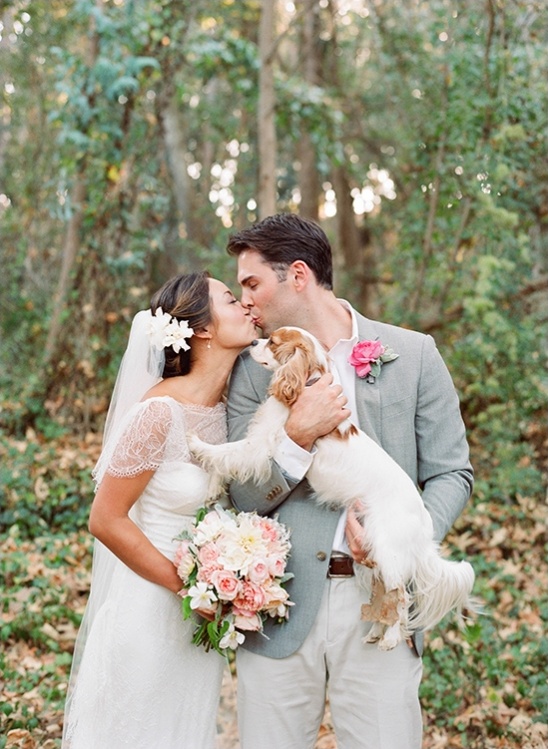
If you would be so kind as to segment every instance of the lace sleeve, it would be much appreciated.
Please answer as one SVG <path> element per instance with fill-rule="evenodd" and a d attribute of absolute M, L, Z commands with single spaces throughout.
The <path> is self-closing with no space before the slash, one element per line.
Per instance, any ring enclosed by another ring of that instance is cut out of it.
<path fill-rule="evenodd" d="M 145 471 L 158 469 L 165 458 L 168 435 L 172 427 L 173 415 L 169 403 L 159 400 L 149 400 L 138 404 L 132 408 L 121 425 L 118 435 L 114 435 L 105 446 L 93 474 L 96 484 L 100 483 L 105 473 L 117 477 L 133 477 Z"/>

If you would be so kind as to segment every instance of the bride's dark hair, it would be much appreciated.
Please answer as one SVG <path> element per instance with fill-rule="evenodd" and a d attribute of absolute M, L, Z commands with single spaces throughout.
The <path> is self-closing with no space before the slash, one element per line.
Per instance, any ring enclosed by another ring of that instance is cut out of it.
<path fill-rule="evenodd" d="M 212 322 L 212 313 L 208 280 L 210 275 L 207 271 L 177 275 L 165 283 L 153 296 L 151 300 L 151 313 L 155 313 L 158 307 L 179 320 L 186 320 L 188 324 L 195 332 L 203 330 Z M 165 348 L 165 364 L 163 374 L 164 379 L 171 377 L 188 374 L 191 368 L 192 338 L 188 342 L 191 350 L 186 351 L 180 350 L 177 354 L 171 346 Z"/>

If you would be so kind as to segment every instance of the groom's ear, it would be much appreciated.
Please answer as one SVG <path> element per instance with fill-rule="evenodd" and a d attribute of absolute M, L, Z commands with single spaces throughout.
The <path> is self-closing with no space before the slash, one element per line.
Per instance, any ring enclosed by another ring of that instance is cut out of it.
<path fill-rule="evenodd" d="M 293 286 L 297 292 L 302 291 L 308 284 L 313 275 L 309 266 L 303 260 L 296 260 L 288 267 L 288 276 Z"/>

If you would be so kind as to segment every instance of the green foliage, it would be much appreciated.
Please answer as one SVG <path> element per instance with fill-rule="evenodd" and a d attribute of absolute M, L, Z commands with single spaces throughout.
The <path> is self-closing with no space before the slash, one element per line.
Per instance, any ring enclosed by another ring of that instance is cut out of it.
<path fill-rule="evenodd" d="M 299 146 L 305 132 L 315 147 L 321 209 L 342 170 L 350 195 L 336 194 L 338 205 L 366 189 L 375 196 L 373 210 L 352 215 L 363 246 L 351 267 L 346 267 L 341 248 L 346 238 L 334 220 L 322 219 L 336 250 L 337 292 L 381 319 L 433 333 L 455 379 L 472 445 L 478 496 L 515 502 L 520 495 L 541 496 L 546 434 L 542 413 L 546 399 L 546 353 L 541 344 L 548 310 L 540 298 L 548 274 L 546 212 L 548 106 L 545 81 L 548 29 L 545 14 L 526 0 L 500 5 L 448 0 L 408 3 L 387 2 L 316 9 L 315 84 L 306 76 L 301 44 L 305 15 L 280 6 L 274 50 L 279 208 L 298 210 Z M 2 360 L 0 426 L 20 441 L 30 427 L 42 442 L 60 433 L 99 431 L 132 316 L 170 274 L 205 266 L 234 286 L 234 263 L 224 252 L 228 232 L 257 217 L 258 24 L 261 5 L 255 2 L 111 2 L 11 2 L 1 49 L 3 127 L 10 137 L 0 144 L 2 290 L 0 300 Z M 55 306 L 57 283 L 70 235 L 67 223 L 79 215 L 79 239 L 52 366 L 42 368 L 40 359 Z M 44 507 L 46 523 L 77 509 L 78 485 L 64 494 L 52 477 L 51 494 Z M 6 476 L 6 492 L 23 496 L 20 512 L 31 532 L 31 483 L 18 468 L 30 455 L 14 458 L 16 477 Z M 73 187 L 83 183 L 86 199 L 80 204 Z M 363 297 L 362 275 L 371 299 Z"/>
<path fill-rule="evenodd" d="M 548 653 L 544 629 L 548 616 L 548 581 L 546 523 L 546 509 L 530 498 L 504 504 L 496 498 L 469 505 L 448 541 L 450 557 L 457 559 L 466 556 L 473 564 L 476 574 L 475 594 L 483 603 L 483 613 L 461 630 L 450 617 L 427 635 L 420 694 L 425 726 L 425 748 L 434 747 L 440 734 L 452 743 L 472 749 L 492 749 L 503 744 L 508 749 L 520 749 L 542 732 L 541 722 L 547 722 L 545 664 Z M 3 735 L 14 729 L 29 730 L 35 738 L 59 736 L 61 720 L 73 644 L 89 588 L 91 557 L 91 539 L 88 533 L 51 532 L 28 539 L 14 526 L 0 536 L 0 574 L 3 580 L 0 664 L 3 673 L 5 702 L 0 705 L 0 724 Z M 88 462 L 89 446 L 73 444 L 77 464 Z M 36 452 L 33 459 L 44 469 L 52 455 Z M 57 445 L 57 455 L 62 455 L 69 446 L 64 441 Z"/>
<path fill-rule="evenodd" d="M 504 737 L 507 746 L 524 746 L 531 735 L 526 721 L 515 717 L 528 712 L 533 722 L 547 722 L 547 685 L 543 675 L 547 649 L 544 635 L 548 603 L 546 592 L 546 511 L 533 500 L 523 498 L 514 504 L 503 504 L 495 497 L 469 508 L 458 522 L 458 527 L 449 538 L 450 555 L 455 558 L 465 551 L 476 572 L 475 592 L 483 611 L 460 630 L 451 622 L 442 622 L 427 638 L 427 646 L 423 657 L 424 671 L 420 694 L 428 726 L 438 725 L 443 732 L 450 730 L 461 734 L 463 745 L 475 749 L 496 745 L 496 740 Z"/>
<path fill-rule="evenodd" d="M 51 722 L 51 718 L 64 702 L 75 634 L 80 623 L 84 602 L 81 592 L 90 586 L 86 573 L 90 563 L 90 542 L 88 536 L 80 537 L 74 535 L 44 536 L 29 542 L 21 539 L 15 528 L 9 536 L 2 535 L 2 552 L 0 556 L 0 573 L 4 582 L 1 603 L 2 623 L 0 627 L 0 666 L 3 678 L 3 698 L 0 704 L 0 723 L 2 736 L 7 737 L 9 731 L 19 729 L 34 734 L 41 724 Z"/>
<path fill-rule="evenodd" d="M 521 277 L 520 262 L 485 255 L 478 261 L 475 271 L 475 285 L 463 300 L 463 312 L 449 358 L 454 370 L 475 451 L 480 477 L 476 490 L 482 496 L 514 497 L 519 493 L 526 496 L 541 495 L 542 477 L 536 458 L 543 449 L 542 431 L 535 435 L 535 424 L 541 423 L 546 396 L 546 385 L 543 374 L 546 363 L 546 351 L 535 318 L 521 316 L 516 296 L 519 292 L 515 279 Z"/>
<path fill-rule="evenodd" d="M 93 494 L 90 472 L 93 464 L 90 457 L 80 454 L 51 433 L 43 435 L 39 438 L 29 430 L 25 441 L 0 438 L 0 534 L 14 529 L 19 538 L 32 538 L 53 530 L 67 531 L 85 527 Z"/>
<path fill-rule="evenodd" d="M 472 443 L 480 496 L 496 495 L 507 500 L 520 493 L 542 497 L 543 483 L 540 466 L 546 451 L 546 432 L 542 416 L 547 396 L 545 338 L 547 305 L 540 303 L 534 282 L 546 283 L 546 147 L 537 136 L 548 129 L 548 104 L 538 65 L 543 53 L 536 40 L 547 35 L 546 24 L 534 10 L 530 18 L 532 34 L 526 38 L 519 32 L 528 10 L 526 2 L 490 11 L 468 2 L 465 7 L 441 1 L 412 7 L 386 2 L 373 10 L 369 30 L 362 26 L 363 39 L 369 40 L 374 50 L 364 67 L 368 78 L 358 103 L 367 114 L 368 138 L 360 145 L 353 139 L 354 162 L 353 175 L 363 183 L 364 165 L 371 161 L 388 169 L 396 184 L 396 199 L 382 202 L 382 210 L 366 219 L 364 226 L 375 237 L 378 248 L 376 274 L 389 281 L 377 303 L 383 319 L 433 333 L 455 380 Z M 348 119 L 357 123 L 358 111 Z M 381 146 L 376 154 L 370 144 Z"/>

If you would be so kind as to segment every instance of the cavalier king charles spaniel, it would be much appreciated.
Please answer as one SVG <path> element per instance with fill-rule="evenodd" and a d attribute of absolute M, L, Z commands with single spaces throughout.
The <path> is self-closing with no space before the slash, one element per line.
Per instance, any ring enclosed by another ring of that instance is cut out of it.
<path fill-rule="evenodd" d="M 434 540 L 432 520 L 411 477 L 373 440 L 347 419 L 335 430 L 316 441 L 314 458 L 306 477 L 319 503 L 349 508 L 359 502 L 363 534 L 363 548 L 367 555 L 366 566 L 355 564 L 356 575 L 367 590 L 373 590 L 371 602 L 362 606 L 362 618 L 374 622 L 363 642 L 378 642 L 379 649 L 390 650 L 417 629 L 430 630 L 451 610 L 476 609 L 470 595 L 474 582 L 474 571 L 469 563 L 449 561 L 442 557 Z M 272 455 L 281 439 L 290 408 L 309 381 L 329 371 L 329 360 L 321 345 L 310 333 L 295 327 L 281 327 L 268 338 L 256 341 L 250 350 L 252 359 L 274 372 L 267 399 L 256 411 L 244 439 L 220 445 L 210 445 L 193 436 L 189 440 L 190 450 L 210 474 L 210 498 L 217 496 L 227 480 L 262 482 L 270 476 Z"/>

